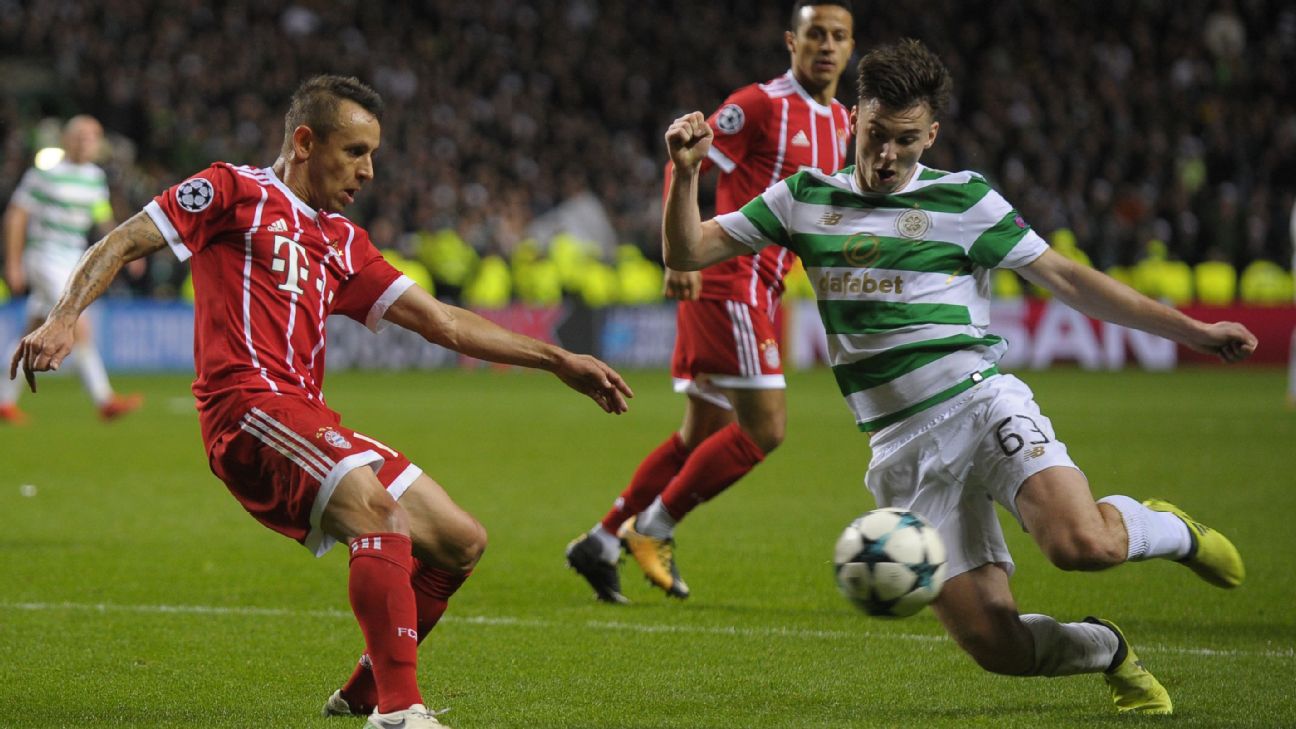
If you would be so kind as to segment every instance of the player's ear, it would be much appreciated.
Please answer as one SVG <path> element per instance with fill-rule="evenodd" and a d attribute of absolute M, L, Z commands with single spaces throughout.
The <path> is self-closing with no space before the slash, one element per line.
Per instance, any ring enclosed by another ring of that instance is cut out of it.
<path fill-rule="evenodd" d="M 934 143 L 937 137 L 940 125 L 938 121 L 933 121 L 930 128 L 928 138 L 924 146 L 924 150 L 930 148 Z"/>
<path fill-rule="evenodd" d="M 791 31 L 785 31 L 784 35 L 786 48 L 791 54 L 795 49 L 795 34 Z"/>
<path fill-rule="evenodd" d="M 314 142 L 314 136 L 313 131 L 307 125 L 299 125 L 294 130 L 292 136 L 292 143 L 294 155 L 298 160 L 304 160 L 309 159 Z"/>

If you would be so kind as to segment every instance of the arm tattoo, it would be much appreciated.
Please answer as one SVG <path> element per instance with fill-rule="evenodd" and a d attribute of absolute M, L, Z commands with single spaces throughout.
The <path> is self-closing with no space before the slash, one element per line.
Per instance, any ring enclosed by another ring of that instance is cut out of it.
<path fill-rule="evenodd" d="M 141 211 L 129 219 L 87 250 L 78 263 L 51 316 L 62 314 L 76 316 L 106 291 L 112 280 L 125 263 L 150 254 L 167 246 L 166 240 L 151 219 Z"/>

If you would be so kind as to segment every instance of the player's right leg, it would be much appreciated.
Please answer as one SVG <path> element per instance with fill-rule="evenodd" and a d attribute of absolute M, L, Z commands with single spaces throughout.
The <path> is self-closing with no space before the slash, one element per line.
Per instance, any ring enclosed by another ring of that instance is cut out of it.
<path fill-rule="evenodd" d="M 348 589 L 352 607 L 365 638 L 367 663 L 374 682 L 376 712 L 389 713 L 423 706 L 416 679 L 418 638 L 416 601 L 411 579 L 414 563 L 410 534 L 411 518 L 387 490 L 371 468 L 361 465 L 343 476 L 325 505 L 320 523 L 325 534 L 350 545 Z M 361 701 L 354 701 L 353 710 L 359 708 Z"/>
<path fill-rule="evenodd" d="M 1046 615 L 1019 615 L 1010 590 L 1007 571 L 998 564 L 986 564 L 948 580 L 932 606 L 935 613 L 953 639 L 984 669 L 995 673 L 1018 676 L 1059 676 L 1101 672 L 1119 712 L 1167 714 L 1172 712 L 1172 701 L 1163 686 L 1145 669 L 1119 629 L 1108 621 L 1089 618 L 1082 622 L 1062 623 Z"/>
<path fill-rule="evenodd" d="M 21 388 L 25 386 L 25 379 L 23 366 L 20 360 L 16 375 L 12 380 L 5 376 L 0 376 L 0 423 L 7 423 L 15 425 L 24 425 L 27 421 L 27 415 L 17 405 L 21 392 Z M 27 308 L 29 317 L 24 335 L 31 333 L 43 322 L 43 315 L 32 311 L 33 305 L 32 297 L 29 297 Z M 4 351 L 6 357 L 4 361 L 9 363 L 18 345 L 18 340 L 14 340 L 7 345 Z"/>
<path fill-rule="evenodd" d="M 486 544 L 486 532 L 479 522 L 455 503 L 439 484 L 388 447 L 366 436 L 360 436 L 389 458 L 377 474 L 379 481 L 387 485 L 387 491 L 395 495 L 408 520 L 413 556 L 409 583 L 413 591 L 418 643 L 422 643 L 446 611 L 449 599 L 466 580 L 484 551 Z M 324 716 L 345 715 L 370 715 L 379 704 L 379 693 L 372 656 L 366 652 L 360 659 L 347 682 L 328 699 L 322 712 Z"/>

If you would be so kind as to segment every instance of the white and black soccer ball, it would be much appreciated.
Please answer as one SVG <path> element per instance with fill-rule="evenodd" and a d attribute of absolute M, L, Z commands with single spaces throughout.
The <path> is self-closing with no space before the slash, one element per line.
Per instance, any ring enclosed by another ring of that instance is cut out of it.
<path fill-rule="evenodd" d="M 883 508 L 866 513 L 847 526 L 837 541 L 834 554 L 835 575 L 839 589 L 851 602 L 871 615 L 881 617 L 904 617 L 913 615 L 937 597 L 943 585 L 947 569 L 945 547 L 937 531 L 920 515 L 903 509 Z"/>
<path fill-rule="evenodd" d="M 200 212 L 209 206 L 214 196 L 213 187 L 209 181 L 199 176 L 185 181 L 178 186 L 175 191 L 176 201 L 182 209 L 192 213 Z"/>

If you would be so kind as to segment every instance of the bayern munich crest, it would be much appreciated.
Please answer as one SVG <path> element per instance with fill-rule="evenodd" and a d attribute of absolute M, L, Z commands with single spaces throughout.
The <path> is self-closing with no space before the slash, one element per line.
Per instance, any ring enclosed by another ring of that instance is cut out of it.
<path fill-rule="evenodd" d="M 927 233 L 931 226 L 931 218 L 927 212 L 917 209 L 912 209 L 904 212 L 897 218 L 896 225 L 897 232 L 903 237 L 913 239 L 920 239 Z"/>
<path fill-rule="evenodd" d="M 211 203 L 214 197 L 214 189 L 209 181 L 199 176 L 185 181 L 176 188 L 175 195 L 177 203 L 182 209 L 191 213 L 197 213 L 207 208 Z"/>
<path fill-rule="evenodd" d="M 772 339 L 767 339 L 759 344 L 762 354 L 767 369 L 778 369 L 780 365 L 780 357 L 777 342 Z"/>
<path fill-rule="evenodd" d="M 352 446 L 351 442 L 338 432 L 330 428 L 322 428 L 320 435 L 326 443 L 336 448 L 343 449 L 350 449 Z"/>
<path fill-rule="evenodd" d="M 726 134 L 734 134 L 738 132 L 743 128 L 745 121 L 745 114 L 742 108 L 736 104 L 726 104 L 716 115 L 716 125 L 718 130 Z"/>

